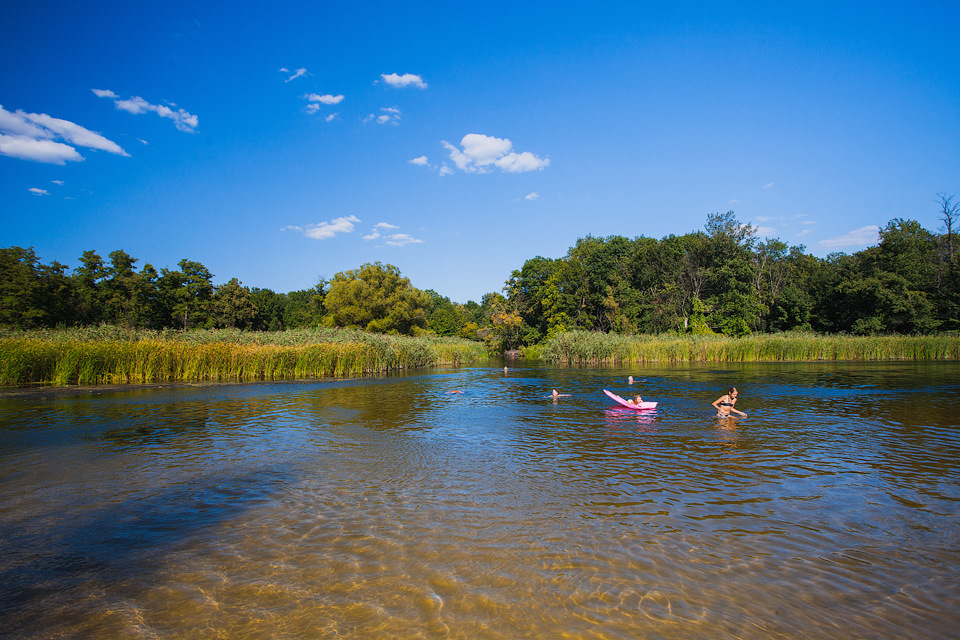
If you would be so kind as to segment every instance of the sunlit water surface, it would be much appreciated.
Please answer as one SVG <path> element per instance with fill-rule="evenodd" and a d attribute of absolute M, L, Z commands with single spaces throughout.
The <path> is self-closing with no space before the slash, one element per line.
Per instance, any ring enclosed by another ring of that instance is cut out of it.
<path fill-rule="evenodd" d="M 210 386 L 0 399 L 0 636 L 14 638 L 957 638 L 960 628 L 960 374 L 957 363 L 739 365 L 587 370 L 553 369 L 519 363 L 507 373 L 493 366 L 361 380 Z M 732 384 L 740 388 L 739 406 L 750 418 L 723 424 L 714 417 L 710 403 Z M 613 408 L 602 388 L 662 403 L 652 415 Z M 570 395 L 555 402 L 545 396 L 555 387 Z"/>

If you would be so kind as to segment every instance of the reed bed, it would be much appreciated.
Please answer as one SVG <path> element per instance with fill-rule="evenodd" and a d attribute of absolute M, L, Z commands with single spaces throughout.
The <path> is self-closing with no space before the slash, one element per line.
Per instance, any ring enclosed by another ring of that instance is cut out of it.
<path fill-rule="evenodd" d="M 575 364 L 670 362 L 742 362 L 851 360 L 868 361 L 906 359 L 913 360 L 960 360 L 960 335 L 917 336 L 888 336 L 868 337 L 803 333 L 763 334 L 745 337 L 676 335 L 654 336 L 647 335 L 631 336 L 582 331 L 571 331 L 556 335 L 544 344 L 541 354 L 545 360 L 556 363 Z"/>
<path fill-rule="evenodd" d="M 234 331 L 151 332 L 98 327 L 94 329 L 35 332 L 3 331 L 0 335 L 0 385 L 47 383 L 58 385 L 81 385 L 191 381 L 250 381 L 352 376 L 439 365 L 459 365 L 486 359 L 484 345 L 454 338 L 387 336 L 335 330 L 301 330 L 271 334 Z"/>

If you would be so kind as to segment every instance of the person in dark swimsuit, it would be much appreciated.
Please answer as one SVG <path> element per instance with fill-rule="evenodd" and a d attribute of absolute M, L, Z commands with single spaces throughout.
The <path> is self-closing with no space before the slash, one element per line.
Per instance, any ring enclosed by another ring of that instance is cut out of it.
<path fill-rule="evenodd" d="M 734 408 L 738 394 L 737 388 L 731 387 L 726 394 L 716 400 L 712 404 L 718 411 L 717 418 L 727 418 L 733 413 L 737 414 L 743 417 L 747 417 L 747 414 Z"/>

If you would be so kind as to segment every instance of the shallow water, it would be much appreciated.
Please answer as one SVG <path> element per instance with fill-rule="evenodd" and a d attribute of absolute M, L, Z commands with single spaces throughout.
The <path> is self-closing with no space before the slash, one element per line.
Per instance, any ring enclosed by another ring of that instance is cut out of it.
<path fill-rule="evenodd" d="M 894 638 L 956 638 L 960 597 L 960 368 L 957 363 L 772 364 L 581 370 L 519 365 L 505 375 L 502 368 L 468 368 L 353 381 L 206 386 L 0 400 L 0 633 L 10 638 Z M 747 419 L 717 421 L 709 404 L 734 384 Z M 661 402 L 654 414 L 613 408 L 602 388 Z M 572 395 L 555 402 L 546 395 L 555 387 Z"/>

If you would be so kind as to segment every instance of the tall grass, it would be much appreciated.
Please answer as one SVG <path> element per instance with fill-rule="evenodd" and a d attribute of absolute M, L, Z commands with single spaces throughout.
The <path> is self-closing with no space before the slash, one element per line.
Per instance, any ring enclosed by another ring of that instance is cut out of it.
<path fill-rule="evenodd" d="M 630 336 L 583 331 L 571 331 L 557 335 L 546 342 L 541 353 L 543 358 L 551 362 L 571 364 L 671 362 L 732 362 L 847 360 L 889 360 L 898 359 L 929 360 L 960 359 L 960 337 L 954 335 L 861 337 L 844 335 L 821 335 L 805 332 L 755 335 L 741 338 L 685 335 L 652 336 L 648 335 Z"/>
<path fill-rule="evenodd" d="M 125 330 L 113 327 L 98 327 L 86 329 L 30 332 L 0 331 L 0 385 L 51 383 L 56 385 L 185 381 L 246 381 L 358 375 L 446 364 L 460 365 L 485 359 L 487 355 L 482 344 L 454 338 L 388 336 L 326 329 L 263 333 L 229 331 L 154 332 Z"/>

